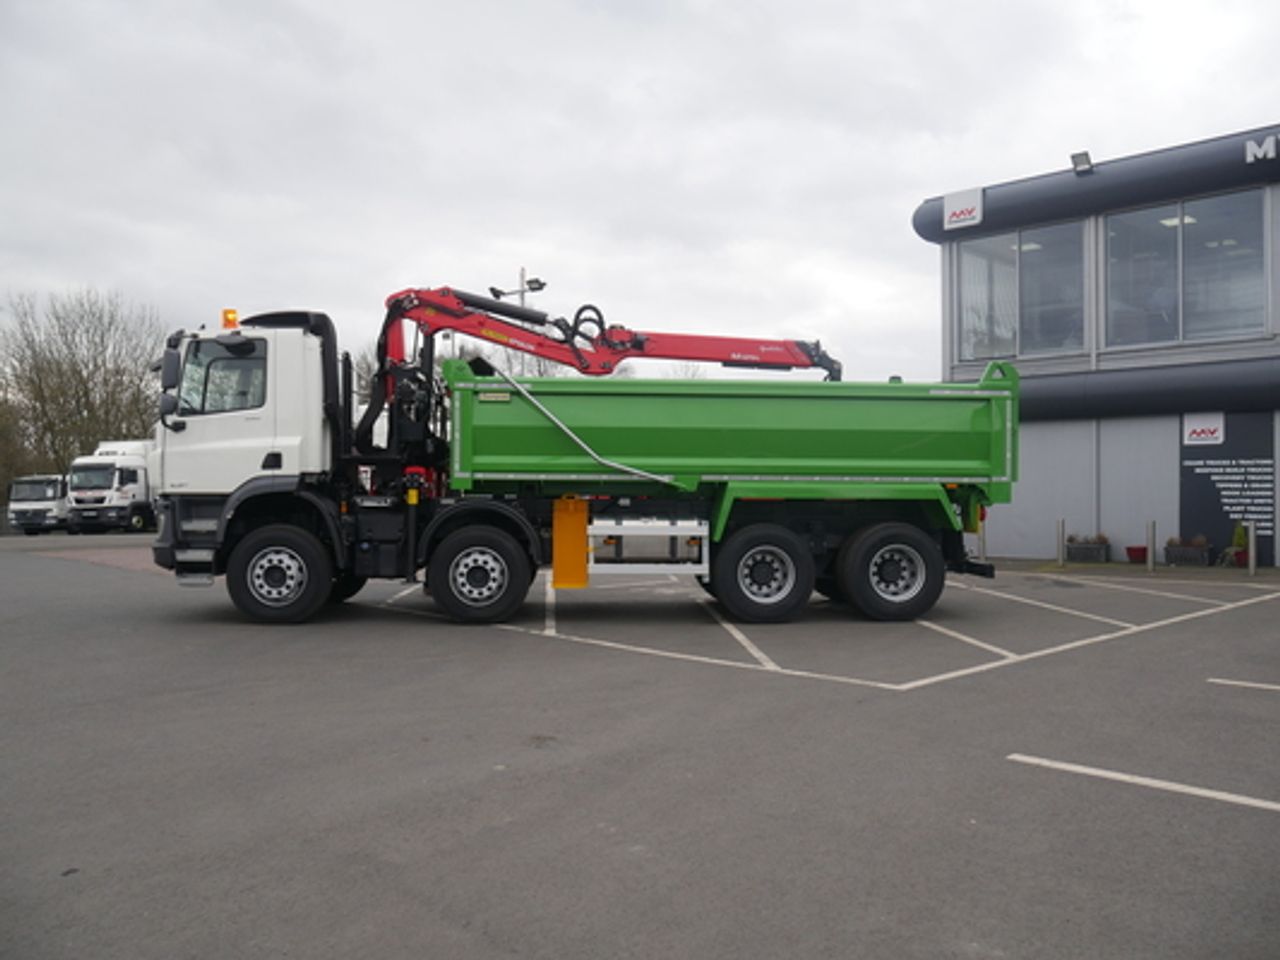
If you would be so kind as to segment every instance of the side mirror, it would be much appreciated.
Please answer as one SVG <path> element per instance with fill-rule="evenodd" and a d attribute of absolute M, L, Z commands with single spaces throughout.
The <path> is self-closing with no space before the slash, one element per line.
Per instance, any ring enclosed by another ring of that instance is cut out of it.
<path fill-rule="evenodd" d="M 161 361 L 160 384 L 162 391 L 170 391 L 179 385 L 181 370 L 181 358 L 178 350 L 169 348 L 165 350 Z"/>
<path fill-rule="evenodd" d="M 179 401 L 177 396 L 171 393 L 161 393 L 159 400 L 159 420 L 163 427 L 174 432 L 180 432 L 185 429 L 185 421 L 177 420 L 170 423 L 167 418 L 177 412 L 179 407 Z"/>

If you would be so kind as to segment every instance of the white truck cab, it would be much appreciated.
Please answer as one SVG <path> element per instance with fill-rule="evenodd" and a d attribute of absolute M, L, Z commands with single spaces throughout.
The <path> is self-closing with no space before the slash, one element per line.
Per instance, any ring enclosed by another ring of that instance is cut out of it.
<path fill-rule="evenodd" d="M 148 469 L 148 459 L 154 448 L 153 440 L 101 441 L 93 454 L 79 457 L 72 462 L 69 477 L 69 504 L 68 529 L 73 533 L 88 530 L 124 529 L 138 531 L 154 528 L 155 520 Z"/>
<path fill-rule="evenodd" d="M 55 474 L 40 474 L 18 477 L 10 483 L 7 517 L 10 527 L 27 535 L 33 535 L 66 528 L 68 514 L 67 477 Z"/>

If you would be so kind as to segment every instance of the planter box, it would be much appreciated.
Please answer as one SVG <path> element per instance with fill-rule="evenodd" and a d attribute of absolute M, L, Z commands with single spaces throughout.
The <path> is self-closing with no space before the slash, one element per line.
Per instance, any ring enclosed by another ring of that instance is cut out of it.
<path fill-rule="evenodd" d="M 1147 559 L 1147 546 L 1127 546 L 1125 549 L 1128 561 L 1137 564 L 1145 564 Z"/>
<path fill-rule="evenodd" d="M 1195 566 L 1209 566 L 1209 549 L 1185 546 L 1165 546 L 1164 551 L 1166 564 L 1172 565 Z"/>
<path fill-rule="evenodd" d="M 1066 548 L 1066 561 L 1076 563 L 1107 563 L 1109 559 L 1110 544 L 1067 543 Z"/>

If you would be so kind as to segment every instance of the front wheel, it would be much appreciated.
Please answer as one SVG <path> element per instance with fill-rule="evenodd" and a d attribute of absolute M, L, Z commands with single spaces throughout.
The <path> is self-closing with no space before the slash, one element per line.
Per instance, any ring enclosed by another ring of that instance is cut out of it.
<path fill-rule="evenodd" d="M 482 623 L 500 622 L 509 618 L 523 603 L 532 579 L 532 566 L 526 552 L 511 535 L 495 527 L 477 526 L 462 528 L 448 535 L 431 554 L 428 560 L 427 585 L 434 600 L 449 616 L 461 622 Z"/>
<path fill-rule="evenodd" d="M 787 528 L 771 524 L 756 524 L 740 530 L 728 538 L 715 554 L 712 567 L 713 594 L 735 618 L 748 622 L 782 622 L 792 619 L 807 602 L 814 587 L 814 561 L 810 551 L 802 539 Z"/>
<path fill-rule="evenodd" d="M 142 512 L 136 511 L 130 515 L 128 522 L 128 527 L 131 532 L 143 532 L 147 527 L 147 518 Z"/>
<path fill-rule="evenodd" d="M 248 618 L 263 622 L 302 622 L 310 618 L 327 601 L 333 580 L 333 564 L 328 552 L 316 537 L 303 529 L 287 524 L 274 524 L 253 531 L 244 537 L 231 552 L 226 569 L 227 590 L 235 604 Z"/>
<path fill-rule="evenodd" d="M 838 581 L 842 590 L 853 605 L 867 617 L 877 620 L 911 620 L 923 615 L 933 607 L 942 591 L 945 574 L 945 563 L 939 544 L 921 529 L 906 523 L 890 522 L 875 525 L 852 535 L 841 548 L 837 559 Z"/>

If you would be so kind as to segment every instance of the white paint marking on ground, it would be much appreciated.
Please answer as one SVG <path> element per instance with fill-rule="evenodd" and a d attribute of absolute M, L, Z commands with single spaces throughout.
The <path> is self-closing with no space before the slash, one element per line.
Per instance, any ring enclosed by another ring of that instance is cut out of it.
<path fill-rule="evenodd" d="M 898 688 L 907 691 L 1023 662 L 1053 655 L 1088 646 L 1238 609 L 1278 598 L 1280 593 L 1273 593 L 1254 597 L 1222 607 L 1207 608 L 1145 624 L 1132 626 L 1122 630 L 1083 639 L 993 662 L 904 683 Z"/>
<path fill-rule="evenodd" d="M 1009 754 L 1006 759 L 1014 762 L 1165 791 L 1185 795 L 1209 799 L 1274 812 L 1280 813 L 1280 802 L 1271 801 L 1222 791 L 1153 778 L 1019 754 Z"/>
<path fill-rule="evenodd" d="M 612 577 L 608 577 L 606 582 L 592 582 L 589 588 L 592 592 L 599 591 L 637 589 L 646 587 L 653 588 L 655 581 L 651 579 L 642 581 L 617 581 Z"/>
<path fill-rule="evenodd" d="M 1208 678 L 1207 682 L 1215 684 L 1271 691 L 1280 692 L 1280 684 L 1276 684 L 1216 678 Z"/>
<path fill-rule="evenodd" d="M 1099 578 L 1081 576 L 1077 577 L 1049 574 L 1037 575 L 1040 579 L 1053 580 L 1059 580 L 1091 586 L 1095 586 L 1128 592 L 1220 606 L 1227 606 L 1230 602 L 1208 598 L 1138 587 L 1114 581 L 1105 581 Z"/>
<path fill-rule="evenodd" d="M 554 639 L 580 644 L 668 659 L 747 670 L 769 675 L 809 679 L 893 691 L 900 690 L 899 685 L 885 682 L 805 671 L 766 667 L 762 664 L 742 661 L 735 661 L 646 647 L 599 639 L 572 635 L 559 632 L 554 635 Z M 495 628 L 546 638 L 542 631 L 511 624 L 493 624 Z"/>
<path fill-rule="evenodd" d="M 994 645 L 979 640 L 944 626 L 922 619 L 917 619 L 915 623 L 941 634 L 998 655 L 1007 659 L 1017 658 L 1017 654 Z"/>
<path fill-rule="evenodd" d="M 778 672 L 781 668 L 752 642 L 741 630 L 723 618 L 718 610 L 706 599 L 697 600 L 710 614 L 742 647 L 766 669 Z"/>
<path fill-rule="evenodd" d="M 556 596 L 551 577 L 548 575 L 545 582 L 545 614 L 543 634 L 549 636 L 556 636 L 556 613 L 555 606 Z"/>
<path fill-rule="evenodd" d="M 1056 612 L 1126 628 L 1136 626 L 1131 623 L 1049 603 L 1042 601 L 978 587 L 968 587 L 971 591 L 992 596 L 1011 601 L 1038 607 Z"/>
<path fill-rule="evenodd" d="M 393 605 L 389 602 L 384 602 L 378 605 L 395 613 L 424 617 L 443 622 L 456 622 L 449 616 L 436 610 Z M 348 604 L 353 607 L 365 605 L 358 602 Z"/>
<path fill-rule="evenodd" d="M 391 606 L 401 599 L 413 593 L 422 589 L 421 584 L 414 584 L 398 592 L 388 599 L 382 602 L 381 606 Z"/>

